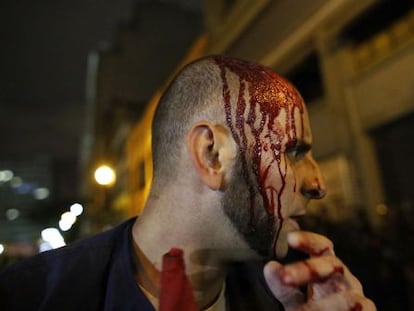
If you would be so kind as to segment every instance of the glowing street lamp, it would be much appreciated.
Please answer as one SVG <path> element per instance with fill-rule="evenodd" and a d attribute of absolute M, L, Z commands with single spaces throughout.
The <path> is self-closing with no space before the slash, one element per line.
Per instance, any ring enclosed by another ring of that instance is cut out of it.
<path fill-rule="evenodd" d="M 110 186 L 114 184 L 116 180 L 116 176 L 115 172 L 112 168 L 107 165 L 101 165 L 96 169 L 94 174 L 95 180 L 99 185 L 108 186 Z"/>

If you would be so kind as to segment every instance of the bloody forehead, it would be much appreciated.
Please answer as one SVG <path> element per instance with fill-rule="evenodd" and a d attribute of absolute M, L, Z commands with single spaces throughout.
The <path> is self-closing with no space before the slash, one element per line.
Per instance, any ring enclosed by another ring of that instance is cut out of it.
<path fill-rule="evenodd" d="M 218 56 L 213 59 L 220 68 L 223 84 L 223 96 L 226 115 L 226 120 L 235 140 L 243 152 L 247 148 L 246 134 L 244 129 L 246 125 L 250 128 L 251 132 L 256 139 L 265 131 L 276 134 L 277 139 L 280 143 L 287 137 L 285 148 L 295 145 L 298 139 L 297 134 L 298 127 L 300 126 L 303 136 L 303 114 L 304 110 L 303 101 L 296 89 L 286 80 L 268 68 L 257 64 L 223 56 Z M 237 75 L 239 79 L 239 89 L 235 113 L 232 113 L 232 109 L 230 99 L 230 90 L 227 75 L 227 70 Z M 276 121 L 282 110 L 285 114 L 286 119 L 282 125 Z M 300 124 L 296 124 L 295 119 L 295 111 L 299 111 L 301 116 L 300 120 Z M 246 103 L 245 95 L 249 98 Z M 267 121 L 267 128 L 264 127 Z"/>
<path fill-rule="evenodd" d="M 243 81 L 248 83 L 248 87 L 250 99 L 250 104 L 255 104 L 259 105 L 262 111 L 269 115 L 267 117 L 276 117 L 279 113 L 281 109 L 286 109 L 296 107 L 301 111 L 303 110 L 303 105 L 301 97 L 295 88 L 286 80 L 267 67 L 232 58 L 218 56 L 214 59 L 221 69 L 225 68 L 234 73 L 239 77 L 241 83 Z"/>

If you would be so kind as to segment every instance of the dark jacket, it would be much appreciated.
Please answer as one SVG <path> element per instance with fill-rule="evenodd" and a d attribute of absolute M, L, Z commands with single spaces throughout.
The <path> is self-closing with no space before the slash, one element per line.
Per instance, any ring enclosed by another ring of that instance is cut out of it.
<path fill-rule="evenodd" d="M 133 310 L 154 311 L 152 306 L 138 287 L 134 278 L 133 266 L 133 255 L 131 229 L 135 219 L 130 219 L 117 227 L 104 233 L 77 242 L 62 248 L 42 253 L 29 259 L 8 267 L 0 273 L 0 310 L 63 310 Z M 235 264 L 231 268 L 226 281 L 226 297 L 228 310 L 246 311 L 259 310 L 279 310 L 277 301 L 268 293 L 262 277 L 262 264 Z"/>

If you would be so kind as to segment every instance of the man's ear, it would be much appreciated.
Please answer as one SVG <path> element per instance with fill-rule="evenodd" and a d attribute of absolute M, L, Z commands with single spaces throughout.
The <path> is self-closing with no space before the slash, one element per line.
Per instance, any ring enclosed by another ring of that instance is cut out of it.
<path fill-rule="evenodd" d="M 218 125 L 214 125 L 206 121 L 202 121 L 193 125 L 189 131 L 187 137 L 187 147 L 199 176 L 208 187 L 214 190 L 223 190 L 226 186 L 226 182 L 230 174 L 233 159 L 235 158 L 236 150 L 234 142 L 229 132 L 222 126 Z"/>

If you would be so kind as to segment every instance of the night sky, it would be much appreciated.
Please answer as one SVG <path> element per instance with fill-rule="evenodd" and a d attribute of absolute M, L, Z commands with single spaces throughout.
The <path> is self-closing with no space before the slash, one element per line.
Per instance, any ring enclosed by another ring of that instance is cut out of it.
<path fill-rule="evenodd" d="M 88 53 L 108 44 L 112 39 L 118 24 L 127 20 L 132 13 L 134 0 L 42 0 L 38 1 L 20 0 L 1 0 L 0 5 L 0 125 L 0 159 L 30 158 L 38 154 L 50 155 L 62 170 L 67 170 L 69 180 L 76 182 L 74 171 L 79 153 L 82 132 L 84 125 L 85 95 L 85 81 L 87 58 Z M 175 2 L 192 10 L 201 10 L 201 1 L 167 0 L 163 2 Z"/>
<path fill-rule="evenodd" d="M 0 6 L 0 36 L 1 40 L 0 59 L 0 120 L 0 157 L 20 156 L 29 157 L 34 154 L 41 153 L 51 154 L 60 159 L 74 158 L 78 154 L 80 137 L 83 121 L 86 65 L 88 52 L 98 47 L 102 43 L 110 40 L 118 21 L 128 18 L 133 0 L 90 0 L 60 1 L 46 0 L 40 1 L 2 0 Z"/>

